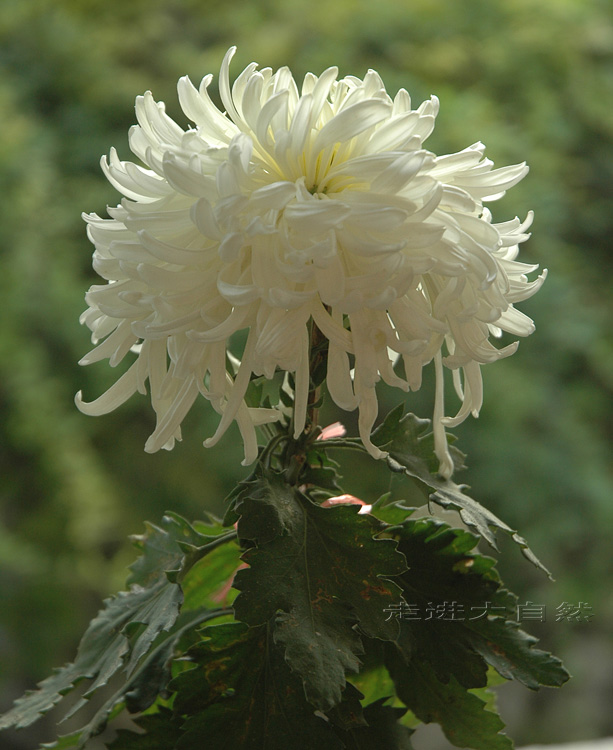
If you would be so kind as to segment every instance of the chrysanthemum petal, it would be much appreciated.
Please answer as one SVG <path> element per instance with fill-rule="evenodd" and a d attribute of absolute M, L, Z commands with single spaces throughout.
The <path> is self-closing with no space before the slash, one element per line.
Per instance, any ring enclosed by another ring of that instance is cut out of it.
<path fill-rule="evenodd" d="M 312 149 L 314 154 L 319 154 L 323 149 L 332 144 L 345 142 L 385 119 L 389 115 L 391 107 L 385 102 L 376 99 L 362 101 L 342 111 L 322 127 L 314 141 Z"/>
<path fill-rule="evenodd" d="M 134 363 L 105 393 L 93 401 L 87 403 L 83 400 L 81 390 L 76 394 L 75 403 L 80 411 L 91 416 L 98 416 L 109 413 L 117 408 L 130 398 L 137 390 L 137 363 Z"/>

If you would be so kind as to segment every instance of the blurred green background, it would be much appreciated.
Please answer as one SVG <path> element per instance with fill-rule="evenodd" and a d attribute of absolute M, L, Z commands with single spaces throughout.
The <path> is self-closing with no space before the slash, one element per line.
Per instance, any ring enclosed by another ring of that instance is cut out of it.
<path fill-rule="evenodd" d="M 79 388 L 91 400 L 118 376 L 105 363 L 82 369 L 75 363 L 90 347 L 87 331 L 77 324 L 87 286 L 96 281 L 80 211 L 103 213 L 119 199 L 100 173 L 98 159 L 113 146 L 128 160 L 127 129 L 134 121 L 134 97 L 150 88 L 183 127 L 187 124 L 176 102 L 175 81 L 187 72 L 194 82 L 218 68 L 227 46 L 239 44 L 234 76 L 252 59 L 275 68 L 288 63 L 297 78 L 338 64 L 342 75 L 379 71 L 392 94 L 403 85 L 417 104 L 434 92 L 442 99 L 437 129 L 426 145 L 437 153 L 453 152 L 482 139 L 497 166 L 528 160 L 531 174 L 492 209 L 498 222 L 536 210 L 532 241 L 523 246 L 522 259 L 549 268 L 550 277 L 537 296 L 520 307 L 537 321 L 537 331 L 512 358 L 485 368 L 485 405 L 479 422 L 471 420 L 456 431 L 470 467 L 460 478 L 473 486 L 474 495 L 522 533 L 556 577 L 552 584 L 505 543 L 500 567 L 505 581 L 521 598 L 547 606 L 547 620 L 526 626 L 564 660 L 576 679 L 562 690 L 536 693 L 505 686 L 500 691 L 501 712 L 518 744 L 571 741 L 613 734 L 612 549 L 613 516 L 612 435 L 613 346 L 611 319 L 613 152 L 613 12 L 609 0 L 378 0 L 254 0 L 250 3 L 198 0 L 5 0 L 0 6 L 0 413 L 0 709 L 74 655 L 76 643 L 104 596 L 121 588 L 133 553 L 127 539 L 169 507 L 194 519 L 206 508 L 221 512 L 223 496 L 243 473 L 235 432 L 207 452 L 200 442 L 213 431 L 213 419 L 204 407 L 189 414 L 182 442 L 171 453 L 145 454 L 142 447 L 154 424 L 146 398 L 134 398 L 116 413 L 93 420 L 78 413 L 72 399 Z M 4 735 L 0 744 L 9 750 L 28 750 L 56 735 L 49 717 L 30 730 Z M 594 616 L 590 623 L 555 622 L 555 608 L 563 601 L 591 604 Z M 370 500 L 388 489 L 387 480 L 373 464 L 372 474 L 345 489 Z M 408 403 L 419 416 L 431 415 L 428 385 Z M 385 392 L 383 407 L 394 406 L 401 394 Z M 422 741 L 421 747 L 439 747 L 435 738 Z M 328 418 L 356 421 L 329 411 Z"/>

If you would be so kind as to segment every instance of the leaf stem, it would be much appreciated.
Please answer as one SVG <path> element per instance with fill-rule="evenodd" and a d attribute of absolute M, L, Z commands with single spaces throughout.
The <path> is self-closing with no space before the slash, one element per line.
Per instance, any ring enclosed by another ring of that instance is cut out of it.
<path fill-rule="evenodd" d="M 359 438 L 344 438 L 340 439 L 330 438 L 320 442 L 322 442 L 322 446 L 326 449 L 331 448 L 343 448 L 358 451 L 364 453 L 366 452 L 364 447 Z"/>
<path fill-rule="evenodd" d="M 279 433 L 272 438 L 265 447 L 259 458 L 259 463 L 268 468 L 270 467 L 270 459 L 276 447 L 282 442 L 290 440 L 290 435 L 283 433 Z"/>

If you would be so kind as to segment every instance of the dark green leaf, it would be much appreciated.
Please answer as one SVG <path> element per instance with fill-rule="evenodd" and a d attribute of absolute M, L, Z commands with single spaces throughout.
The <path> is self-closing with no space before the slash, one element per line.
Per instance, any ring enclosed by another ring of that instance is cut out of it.
<path fill-rule="evenodd" d="M 483 700 L 468 690 L 483 687 L 488 683 L 488 663 L 506 678 L 516 678 L 530 687 L 562 684 L 568 677 L 560 662 L 549 654 L 533 648 L 536 640 L 522 632 L 513 618 L 516 613 L 516 598 L 503 588 L 491 558 L 477 554 L 474 549 L 479 537 L 459 529 L 454 529 L 439 521 L 425 518 L 406 521 L 386 531 L 397 539 L 409 568 L 397 579 L 403 590 L 407 608 L 393 612 L 400 623 L 400 634 L 394 646 L 386 645 L 386 664 L 401 700 L 421 721 L 439 721 L 450 740 L 459 746 L 482 749 L 509 747 L 507 739 L 497 734 L 503 725 L 495 714 L 484 710 Z"/>
<path fill-rule="evenodd" d="M 150 526 L 147 534 L 134 540 L 142 555 L 132 566 L 131 589 L 105 601 L 105 606 L 91 623 L 81 641 L 74 663 L 66 665 L 41 683 L 38 689 L 17 700 L 13 708 L 0 719 L 0 729 L 11 726 L 26 727 L 46 713 L 79 683 L 86 679 L 92 681 L 86 691 L 65 716 L 64 721 L 82 708 L 99 689 L 105 686 L 116 673 L 125 670 L 125 682 L 113 697 L 105 702 L 93 718 L 79 734 L 81 745 L 102 728 L 114 706 L 125 698 L 139 711 L 153 701 L 160 687 L 168 678 L 166 663 L 170 657 L 172 646 L 184 628 L 183 623 L 199 622 L 208 615 L 207 610 L 195 610 L 192 619 L 186 614 L 173 630 L 183 598 L 180 586 L 168 578 L 168 571 L 174 571 L 176 575 L 186 575 L 192 566 L 226 537 L 210 537 L 199 532 L 177 515 L 167 514 L 160 527 Z"/>
<path fill-rule="evenodd" d="M 327 490 L 331 493 L 336 494 L 342 494 L 342 490 L 338 482 L 339 477 L 337 472 L 333 468 L 327 467 L 322 467 L 306 466 L 301 475 L 301 480 L 304 484 L 311 485 Z"/>
<path fill-rule="evenodd" d="M 325 448 L 325 441 L 321 440 L 317 440 L 308 447 L 307 452 L 306 463 L 300 478 L 302 483 L 306 485 L 313 485 L 312 491 L 318 494 L 320 489 L 325 490 L 324 495 L 331 493 L 334 495 L 341 495 L 343 491 L 339 483 L 341 478 L 338 471 L 340 467 L 338 463 L 329 457 Z"/>
<path fill-rule="evenodd" d="M 361 702 L 364 696 L 354 685 L 348 682 L 344 688 L 341 702 L 336 705 L 326 713 L 327 718 L 331 721 L 334 726 L 344 732 L 357 728 L 367 726 L 364 716 Z"/>
<path fill-rule="evenodd" d="M 251 625 L 259 625 L 276 615 L 275 641 L 284 644 L 289 665 L 302 676 L 308 699 L 324 711 L 340 700 L 346 672 L 358 669 L 361 645 L 355 624 L 367 635 L 386 640 L 394 639 L 398 632 L 397 622 L 386 622 L 382 614 L 385 607 L 399 602 L 399 588 L 383 577 L 398 575 L 404 568 L 404 561 L 391 540 L 374 540 L 373 536 L 384 527 L 371 516 L 357 514 L 357 507 L 341 506 L 325 509 L 313 503 L 295 488 L 284 483 L 280 475 L 270 473 L 249 484 L 237 503 L 237 510 L 240 514 L 239 536 L 256 544 L 242 557 L 251 567 L 238 573 L 234 585 L 241 592 L 234 603 L 237 618 Z"/>
<path fill-rule="evenodd" d="M 485 658 L 488 663 L 496 669 L 499 674 L 507 679 L 515 679 L 532 689 L 538 689 L 541 685 L 553 687 L 561 686 L 569 679 L 569 675 L 558 658 L 547 652 L 534 648 L 537 639 L 521 630 L 517 623 L 510 621 L 504 622 L 498 619 L 485 618 L 467 639 L 471 647 Z"/>
<path fill-rule="evenodd" d="M 78 747 L 82 748 L 90 738 L 98 733 L 104 728 L 111 712 L 124 705 L 135 710 L 144 710 L 150 705 L 160 692 L 165 691 L 171 677 L 170 664 L 177 642 L 186 634 L 194 631 L 202 623 L 219 616 L 219 613 L 204 610 L 186 612 L 181 614 L 170 631 L 161 632 L 152 645 L 150 650 L 129 675 L 125 682 L 101 707 L 93 718 L 82 730 Z"/>
<path fill-rule="evenodd" d="M 176 714 L 185 718 L 182 735 L 177 745 L 177 750 L 201 750 L 202 746 L 225 750 L 311 750 L 315 747 L 325 750 L 339 750 L 343 747 L 328 722 L 316 714 L 314 708 L 306 701 L 300 679 L 290 671 L 279 647 L 274 642 L 268 625 L 250 629 L 242 623 L 230 623 L 207 628 L 202 634 L 208 639 L 190 649 L 189 656 L 196 666 L 178 676 L 170 686 L 177 691 L 173 706 Z"/>
<path fill-rule="evenodd" d="M 16 702 L 14 707 L 0 721 L 0 728 L 28 726 L 49 710 L 79 682 L 85 679 L 94 680 L 84 696 L 78 701 L 65 718 L 73 714 L 122 667 L 129 650 L 128 640 L 123 631 L 128 623 L 136 621 L 145 623 L 148 629 L 140 635 L 136 642 L 137 646 L 146 639 L 148 647 L 157 633 L 170 627 L 176 619 L 181 596 L 179 587 L 166 582 L 158 582 L 149 589 L 134 588 L 131 592 L 123 592 L 105 602 L 105 607 L 91 623 L 80 644 L 75 662 L 64 667 L 41 683 L 38 690 L 28 693 Z"/>
<path fill-rule="evenodd" d="M 401 633 L 397 643 L 407 657 L 429 662 L 438 678 L 446 682 L 452 674 L 465 688 L 483 687 L 486 683 L 487 664 L 492 666 L 504 677 L 517 679 L 532 689 L 542 685 L 559 685 L 569 679 L 559 660 L 547 653 L 534 648 L 536 640 L 520 630 L 516 621 L 516 597 L 502 587 L 492 559 L 474 552 L 477 536 L 431 519 L 410 520 L 389 530 L 399 540 L 399 548 L 405 556 L 409 568 L 399 578 L 407 604 L 414 609 L 400 613 Z"/>
<path fill-rule="evenodd" d="M 389 531 L 399 539 L 399 547 L 407 558 L 408 570 L 399 578 L 408 607 L 404 612 L 398 613 L 401 625 L 398 645 L 407 658 L 416 657 L 430 662 L 439 678 L 446 681 L 452 673 L 466 688 L 485 686 L 487 668 L 485 662 L 467 643 L 464 627 L 473 622 L 468 618 L 480 616 L 486 607 L 493 612 L 511 613 L 515 600 L 508 592 L 500 589 L 498 578 L 492 568 L 494 561 L 490 558 L 469 554 L 477 540 L 475 536 L 431 519 L 422 519 L 408 522 Z"/>
<path fill-rule="evenodd" d="M 401 471 L 423 483 L 428 490 L 435 490 L 430 495 L 430 499 L 443 507 L 457 510 L 463 522 L 478 532 L 492 547 L 497 548 L 494 534 L 491 529 L 499 529 L 510 535 L 519 546 L 525 557 L 551 577 L 548 571 L 529 548 L 527 542 L 505 523 L 465 493 L 466 486 L 457 484 L 450 479 L 445 479 L 433 473 L 431 441 L 431 434 L 427 432 L 430 422 L 419 418 L 412 414 L 404 414 L 404 404 L 389 413 L 384 421 L 372 435 L 373 443 L 389 452 L 388 463 L 392 470 Z"/>
<path fill-rule="evenodd" d="M 414 660 L 407 666 L 401 664 L 393 650 L 389 648 L 388 668 L 396 684 L 399 697 L 408 706 L 418 718 L 427 723 L 434 722 L 439 723 L 450 742 L 459 747 L 477 750 L 510 750 L 514 745 L 507 736 L 499 733 L 505 726 L 497 714 L 485 710 L 485 703 L 479 698 L 465 689 L 452 676 L 447 683 L 439 680 L 430 665 L 422 661 Z"/>
<path fill-rule="evenodd" d="M 125 702 L 126 708 L 130 713 L 139 713 L 149 708 L 166 688 L 171 677 L 170 664 L 174 655 L 175 644 L 178 638 L 173 636 L 167 637 L 167 633 L 161 633 L 156 642 L 157 648 L 153 648 L 151 653 L 144 661 L 141 667 L 130 681 L 123 693 L 122 697 Z M 182 632 L 182 625 L 184 621 L 180 616 L 177 621 L 179 625 L 178 631 Z M 189 616 L 186 612 L 182 617 L 189 620 Z M 200 618 L 196 618 L 199 623 Z"/>

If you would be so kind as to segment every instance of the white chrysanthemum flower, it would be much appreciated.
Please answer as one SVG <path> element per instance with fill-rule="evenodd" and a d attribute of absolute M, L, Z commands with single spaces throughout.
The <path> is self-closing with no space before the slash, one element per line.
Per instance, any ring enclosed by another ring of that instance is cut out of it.
<path fill-rule="evenodd" d="M 310 320 L 329 341 L 327 386 L 333 400 L 344 410 L 358 409 L 361 441 L 376 458 L 383 454 L 369 440 L 377 412 L 376 383 L 381 379 L 406 391 L 419 389 L 424 365 L 434 360 L 436 379 L 434 429 L 441 474 L 449 476 L 453 468 L 443 429 L 479 412 L 482 400 L 481 365 L 514 353 L 516 344 L 496 349 L 489 340 L 503 331 L 522 336 L 532 333 L 534 323 L 512 306 L 537 291 L 545 276 L 528 283 L 525 274 L 535 269 L 514 260 L 531 219 L 495 225 L 482 202 L 498 198 L 528 172 L 524 164 L 493 170 L 480 142 L 458 153 L 438 157 L 421 147 L 433 128 L 439 102 L 434 96 L 415 110 L 405 89 L 391 99 L 376 71 L 338 81 L 335 67 L 317 77 L 308 73 L 299 90 L 288 68 L 259 70 L 252 62 L 230 87 L 228 70 L 234 47 L 225 56 L 219 75 L 224 114 L 209 99 L 210 75 L 196 89 L 186 76 L 178 84 L 181 108 L 196 127 L 183 130 L 148 93 L 136 100 L 137 125 L 130 130 L 130 148 L 146 167 L 119 160 L 114 150 L 101 164 L 109 180 L 125 197 L 106 219 L 86 214 L 96 270 L 108 283 L 90 288 L 86 298 L 89 308 L 82 317 L 97 345 L 81 362 L 87 364 L 107 357 L 114 367 L 130 350 L 138 355 L 135 362 L 104 395 L 89 404 L 77 397 L 80 410 L 96 416 L 113 410 L 137 391 L 145 393 L 147 380 L 158 422 L 145 450 L 169 449 L 180 436 L 180 424 L 199 393 L 222 415 L 216 432 L 204 445 L 213 445 L 235 419 L 245 441 L 245 463 L 257 456 L 255 426 L 278 418 L 277 410 L 248 408 L 243 398 L 252 375 L 271 377 L 277 368 L 295 374 L 295 436 L 305 428 L 309 386 Z M 462 405 L 455 418 L 443 416 L 443 367 L 451 368 Z M 243 329 L 249 329 L 240 365 L 227 356 L 230 336 Z M 404 363 L 404 380 L 392 368 L 400 356 Z"/>

